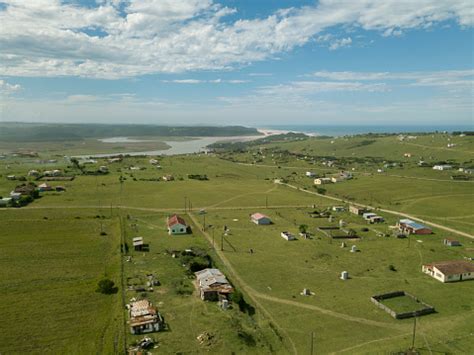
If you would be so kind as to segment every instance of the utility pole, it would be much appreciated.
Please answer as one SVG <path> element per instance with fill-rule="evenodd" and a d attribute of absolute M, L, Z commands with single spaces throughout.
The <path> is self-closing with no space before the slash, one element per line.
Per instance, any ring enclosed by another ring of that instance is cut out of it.
<path fill-rule="evenodd" d="M 313 355 L 314 353 L 314 332 L 311 332 L 311 350 L 310 354 Z"/>
<path fill-rule="evenodd" d="M 224 251 L 224 243 L 223 245 L 224 238 L 224 234 L 222 234 L 221 237 L 221 251 Z"/>
<path fill-rule="evenodd" d="M 215 250 L 215 246 L 214 233 L 214 228 L 212 228 L 212 245 Z"/>
<path fill-rule="evenodd" d="M 184 210 L 186 213 L 187 202 L 187 198 L 185 195 L 184 200 Z"/>
<path fill-rule="evenodd" d="M 267 209 L 268 207 L 268 196 L 266 196 L 265 205 Z"/>
<path fill-rule="evenodd" d="M 203 218 L 203 231 L 206 231 L 206 216 L 204 213 Z"/>

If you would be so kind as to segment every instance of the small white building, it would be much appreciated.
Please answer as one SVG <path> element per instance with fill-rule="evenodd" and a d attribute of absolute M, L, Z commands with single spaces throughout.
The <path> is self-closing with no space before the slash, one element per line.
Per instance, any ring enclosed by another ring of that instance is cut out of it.
<path fill-rule="evenodd" d="M 333 182 L 332 181 L 331 178 L 318 178 L 314 180 L 314 184 L 317 185 L 329 184 Z"/>
<path fill-rule="evenodd" d="M 28 176 L 37 177 L 40 175 L 39 171 L 35 170 L 31 170 L 28 172 Z"/>
<path fill-rule="evenodd" d="M 272 223 L 271 219 L 267 216 L 263 214 L 259 213 L 255 213 L 251 215 L 251 221 L 256 224 L 259 225 L 268 225 L 272 224 Z"/>
<path fill-rule="evenodd" d="M 443 164 L 439 165 L 435 165 L 433 166 L 433 170 L 437 170 L 441 171 L 448 170 L 452 169 L 452 166 L 447 164 Z"/>
<path fill-rule="evenodd" d="M 282 233 L 281 231 L 281 237 L 288 241 L 296 240 L 296 237 L 294 235 L 287 231 L 283 231 Z"/>
<path fill-rule="evenodd" d="M 343 212 L 345 211 L 345 207 L 341 206 L 333 206 L 332 209 L 332 211 L 337 212 Z"/>
<path fill-rule="evenodd" d="M 10 197 L 14 200 L 19 200 L 21 198 L 22 194 L 19 192 L 11 191 L 10 193 Z"/>
<path fill-rule="evenodd" d="M 449 282 L 462 281 L 467 280 L 474 279 L 474 265 L 472 262 L 465 260 L 455 260 L 451 261 L 438 262 L 422 265 L 422 271 L 427 274 L 436 279 L 444 283 Z"/>
<path fill-rule="evenodd" d="M 316 176 L 316 173 L 309 171 L 308 170 L 305 174 L 307 178 L 308 177 L 312 178 Z"/>
<path fill-rule="evenodd" d="M 7 207 L 10 203 L 11 205 L 12 198 L 1 198 L 0 201 L 0 207 Z"/>

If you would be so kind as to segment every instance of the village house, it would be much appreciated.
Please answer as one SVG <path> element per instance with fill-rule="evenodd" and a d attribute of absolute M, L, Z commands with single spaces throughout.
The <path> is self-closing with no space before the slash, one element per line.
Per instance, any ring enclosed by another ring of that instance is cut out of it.
<path fill-rule="evenodd" d="M 140 334 L 154 332 L 162 330 L 164 327 L 164 322 L 162 317 L 155 307 L 153 307 L 152 303 L 147 300 L 140 300 L 131 303 L 129 307 L 129 322 L 130 330 L 131 334 Z"/>
<path fill-rule="evenodd" d="M 308 177 L 312 178 L 316 176 L 316 173 L 309 171 L 308 170 L 305 174 L 306 177 Z"/>
<path fill-rule="evenodd" d="M 398 222 L 397 226 L 402 233 L 411 234 L 423 235 L 432 234 L 432 230 L 428 227 L 422 224 L 416 222 L 409 219 L 403 219 Z"/>
<path fill-rule="evenodd" d="M 22 195 L 21 193 L 13 191 L 10 192 L 10 198 L 11 196 L 12 200 L 16 200 L 15 201 L 20 199 Z"/>
<path fill-rule="evenodd" d="M 48 191 L 52 191 L 53 189 L 53 187 L 46 183 L 43 183 L 38 186 L 38 190 L 41 192 Z"/>
<path fill-rule="evenodd" d="M 474 265 L 472 262 L 465 260 L 455 260 L 451 261 L 438 262 L 422 265 L 422 271 L 427 274 L 436 279 L 444 283 L 447 282 L 463 281 L 466 280 L 474 279 Z"/>
<path fill-rule="evenodd" d="M 280 233 L 281 237 L 288 241 L 296 240 L 296 237 L 294 235 L 287 231 L 284 231 Z"/>
<path fill-rule="evenodd" d="M 314 184 L 317 185 L 329 184 L 333 182 L 332 181 L 331 178 L 318 178 L 314 180 Z"/>
<path fill-rule="evenodd" d="M 232 287 L 222 272 L 219 269 L 207 268 L 197 272 L 195 274 L 200 294 L 201 300 L 215 301 L 225 299 L 234 291 Z"/>
<path fill-rule="evenodd" d="M 159 161 L 155 159 L 150 159 L 149 162 L 150 164 L 155 165 L 159 164 Z"/>
<path fill-rule="evenodd" d="M 188 232 L 188 226 L 183 218 L 175 214 L 169 217 L 168 217 L 167 221 L 168 233 L 171 235 L 178 235 L 187 234 Z"/>
<path fill-rule="evenodd" d="M 0 198 L 0 207 L 7 207 L 12 204 L 12 199 L 11 197 L 9 198 Z"/>
<path fill-rule="evenodd" d="M 447 246 L 461 246 L 461 243 L 457 240 L 452 239 L 448 238 L 446 238 L 445 240 L 444 238 L 443 244 Z"/>
<path fill-rule="evenodd" d="M 144 246 L 144 242 L 143 237 L 136 237 L 132 239 L 133 246 L 135 251 L 139 251 L 143 250 Z"/>
<path fill-rule="evenodd" d="M 172 181 L 174 180 L 174 176 L 172 175 L 165 175 L 162 177 L 163 181 Z"/>
<path fill-rule="evenodd" d="M 384 218 L 374 213 L 370 212 L 365 212 L 367 213 L 363 213 L 362 216 L 365 220 L 372 224 L 375 223 L 380 223 L 384 222 Z"/>
<path fill-rule="evenodd" d="M 37 177 L 40 175 L 39 171 L 35 170 L 31 170 L 28 172 L 28 176 Z"/>
<path fill-rule="evenodd" d="M 362 215 L 369 211 L 366 208 L 353 205 L 349 206 L 349 212 L 358 215 Z"/>
<path fill-rule="evenodd" d="M 435 165 L 433 166 L 433 170 L 437 170 L 441 171 L 448 170 L 452 169 L 452 166 L 447 164 L 443 164 L 439 165 Z"/>
<path fill-rule="evenodd" d="M 332 211 L 337 212 L 343 212 L 345 211 L 345 207 L 341 206 L 333 206 L 332 209 Z"/>
<path fill-rule="evenodd" d="M 30 184 L 26 184 L 18 185 L 14 190 L 15 193 L 19 193 L 23 196 L 34 196 L 36 191 L 36 186 L 32 183 L 28 183 Z"/>
<path fill-rule="evenodd" d="M 98 170 L 101 173 L 105 174 L 109 172 L 109 170 L 107 166 L 100 166 Z"/>
<path fill-rule="evenodd" d="M 251 215 L 251 221 L 256 224 L 259 225 L 268 225 L 272 224 L 272 223 L 271 219 L 267 216 L 263 214 L 259 213 L 255 213 Z"/>

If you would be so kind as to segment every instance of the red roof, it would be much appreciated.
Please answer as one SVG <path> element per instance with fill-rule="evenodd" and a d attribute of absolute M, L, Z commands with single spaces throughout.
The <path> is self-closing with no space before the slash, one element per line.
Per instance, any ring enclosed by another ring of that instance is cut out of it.
<path fill-rule="evenodd" d="M 181 224 L 185 226 L 187 226 L 186 221 L 181 217 L 175 214 L 175 215 L 170 216 L 167 221 L 168 227 L 171 227 L 177 224 Z"/>
<path fill-rule="evenodd" d="M 255 213 L 253 214 L 252 214 L 251 218 L 257 220 L 259 220 L 263 218 L 269 218 L 265 215 L 260 213 Z"/>

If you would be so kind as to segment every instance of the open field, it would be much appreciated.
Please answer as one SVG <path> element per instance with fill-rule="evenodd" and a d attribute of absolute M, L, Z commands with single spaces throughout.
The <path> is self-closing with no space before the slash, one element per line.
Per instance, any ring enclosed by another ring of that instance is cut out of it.
<path fill-rule="evenodd" d="M 123 349 L 124 334 L 120 295 L 102 295 L 95 292 L 98 280 L 105 276 L 119 282 L 120 278 L 119 229 L 115 219 L 107 219 L 103 221 L 107 236 L 99 236 L 100 227 L 91 214 L 75 211 L 71 214 L 54 211 L 43 211 L 39 213 L 27 211 L 2 211 L 1 220 L 0 255 L 0 313 L 2 317 L 0 328 L 0 352 L 5 354 L 14 353 L 112 353 Z"/>
<path fill-rule="evenodd" d="M 84 175 L 70 163 L 59 158 L 57 163 L 40 165 L 32 158 L 8 157 L 0 161 L 0 196 L 6 196 L 19 182 L 5 179 L 7 175 L 26 176 L 30 169 L 60 169 L 77 176 L 71 181 L 49 183 L 67 187 L 65 192 L 45 192 L 27 207 L 0 209 L 1 232 L 0 239 L 0 285 L 5 291 L 0 294 L 0 313 L 5 316 L 0 337 L 0 352 L 62 353 L 120 352 L 143 337 L 130 335 L 124 326 L 125 304 L 133 297 L 148 297 L 164 316 L 168 330 L 150 335 L 158 342 L 157 350 L 166 353 L 309 353 L 313 332 L 315 353 L 384 353 L 406 350 L 411 344 L 412 320 L 396 320 L 371 303 L 370 296 L 402 289 L 435 307 L 437 313 L 419 318 L 416 345 L 421 352 L 472 353 L 474 318 L 473 281 L 443 284 L 421 272 L 421 264 L 435 261 L 456 260 L 474 256 L 473 223 L 473 181 L 451 181 L 450 174 L 416 166 L 416 160 L 380 173 L 375 171 L 383 162 L 345 163 L 344 169 L 352 171 L 355 179 L 323 186 L 327 197 L 308 193 L 317 192 L 305 170 L 329 175 L 342 169 L 288 155 L 281 161 L 270 150 L 254 165 L 255 152 L 270 146 L 264 145 L 246 152 L 166 157 L 158 157 L 161 170 L 150 164 L 147 158 L 126 158 L 120 163 L 108 163 L 104 158 L 85 168 L 92 171 L 101 165 L 108 165 L 110 173 L 106 175 Z M 256 312 L 241 312 L 238 306 L 223 312 L 216 303 L 202 302 L 196 294 L 192 279 L 178 259 L 171 257 L 169 251 L 188 249 L 192 247 L 206 251 Z M 308 212 L 323 211 L 335 205 L 348 205 L 328 198 L 333 197 L 412 215 L 454 230 L 433 228 L 435 234 L 396 239 L 390 229 L 401 216 L 377 211 L 386 219 L 385 223 L 369 225 L 360 217 L 346 212 L 331 212 L 334 218 L 312 218 Z M 277 144 L 280 148 L 302 150 L 312 149 L 322 155 L 336 147 L 337 156 L 386 154 L 391 160 L 408 146 L 390 136 L 358 147 L 351 147 L 363 138 L 352 138 L 331 144 L 329 139 L 315 139 Z M 193 233 L 185 236 L 168 236 L 165 225 L 166 215 L 179 212 L 192 227 Z M 333 240 L 318 231 L 317 227 L 338 226 L 341 219 L 360 239 Z M 457 149 L 446 152 L 457 165 L 472 159 L 472 139 L 462 138 Z M 424 136 L 417 138 L 416 144 L 428 145 L 429 154 L 446 154 L 443 145 L 447 138 L 441 135 L 431 139 Z M 105 274 L 119 285 L 119 294 L 107 296 L 95 293 L 96 284 Z M 150 246 L 149 252 L 126 251 L 121 257 L 119 244 L 128 243 L 136 236 L 142 236 Z M 130 286 L 143 285 L 151 272 L 161 282 L 152 292 L 129 290 Z M 275 224 L 258 227 L 248 219 L 254 211 L 268 215 Z M 301 224 L 307 225 L 312 238 L 307 239 L 297 236 Z M 447 247 L 442 242 L 448 237 L 460 240 L 462 247 Z M 214 335 L 209 343 L 201 344 L 195 338 L 204 332 Z M 280 237 L 280 231 L 290 231 L 298 240 L 289 242 Z M 208 181 L 192 180 L 188 174 L 207 175 Z M 280 177 L 301 190 L 273 182 Z M 402 310 L 410 306 L 398 300 L 389 300 Z M 168 182 L 158 180 L 169 173 L 176 180 Z M 341 271 L 349 271 L 350 280 L 340 280 Z M 305 287 L 312 292 L 311 296 L 300 295 Z M 227 236 L 223 236 L 224 225 L 231 229 Z M 101 224 L 108 236 L 100 236 Z M 348 251 L 355 244 L 359 252 Z"/>

